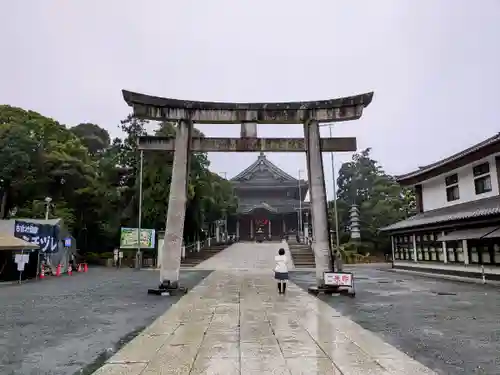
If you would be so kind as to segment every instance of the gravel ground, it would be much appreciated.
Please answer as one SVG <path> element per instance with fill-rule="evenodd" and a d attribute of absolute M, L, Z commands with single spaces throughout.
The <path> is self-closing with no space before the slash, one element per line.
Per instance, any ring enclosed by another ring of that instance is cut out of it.
<path fill-rule="evenodd" d="M 158 272 L 126 269 L 119 270 L 103 268 L 91 268 L 88 273 L 58 278 L 48 278 L 42 281 L 31 282 L 21 285 L 0 285 L 0 375 L 63 375 L 86 374 L 116 350 L 118 346 L 129 340 L 177 301 L 181 297 L 162 297 L 147 295 L 147 288 L 158 285 Z M 181 271 L 181 283 L 190 288 L 194 286 L 210 273 L 209 271 Z"/>
<path fill-rule="evenodd" d="M 385 271 L 370 267 L 356 267 L 352 269 L 355 275 L 356 297 L 352 299 L 348 297 L 334 296 L 318 296 L 324 301 L 365 328 L 380 335 L 384 340 L 439 373 L 445 375 L 493 375 L 500 374 L 500 288 L 480 285 L 434 279 Z M 304 288 L 315 283 L 313 273 L 296 271 L 291 274 L 291 281 Z"/>

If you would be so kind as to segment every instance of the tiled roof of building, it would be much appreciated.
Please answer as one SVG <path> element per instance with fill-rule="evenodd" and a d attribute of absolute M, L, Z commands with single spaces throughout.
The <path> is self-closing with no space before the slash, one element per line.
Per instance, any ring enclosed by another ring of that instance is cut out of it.
<path fill-rule="evenodd" d="M 234 182 L 245 179 L 245 177 L 261 167 L 265 168 L 269 170 L 278 176 L 282 177 L 286 181 L 290 181 L 297 182 L 297 180 L 292 176 L 285 172 L 273 163 L 268 159 L 267 159 L 265 155 L 262 151 L 257 159 L 257 160 L 244 170 L 230 180 Z"/>
<path fill-rule="evenodd" d="M 244 199 L 239 202 L 238 212 L 243 214 L 248 213 L 256 209 L 263 209 L 268 211 L 271 213 L 286 213 L 295 212 L 299 209 L 300 205 L 299 200 L 287 200 L 279 199 L 252 200 Z M 309 202 L 302 202 L 302 209 L 309 207 Z"/>
<path fill-rule="evenodd" d="M 419 169 L 402 175 L 396 176 L 396 180 L 399 181 L 404 180 L 418 176 L 445 165 L 468 155 L 493 144 L 500 142 L 500 132 L 494 136 L 487 139 L 460 152 L 436 162 L 425 166 L 419 167 Z"/>
<path fill-rule="evenodd" d="M 416 227 L 455 221 L 491 216 L 496 215 L 500 215 L 500 196 L 493 196 L 495 197 L 486 198 L 442 208 L 428 211 L 421 213 L 404 220 L 380 229 L 382 231 L 390 231 Z"/>

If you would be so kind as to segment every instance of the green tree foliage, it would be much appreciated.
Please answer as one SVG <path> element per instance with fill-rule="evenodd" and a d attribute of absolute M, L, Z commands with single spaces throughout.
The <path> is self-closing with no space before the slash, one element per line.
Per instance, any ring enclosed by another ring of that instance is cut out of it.
<path fill-rule="evenodd" d="M 96 124 L 82 123 L 69 129 L 56 121 L 34 112 L 4 105 L 0 109 L 0 191 L 4 197 L 2 207 L 3 217 L 21 217 L 44 218 L 46 196 L 53 198 L 49 217 L 62 217 L 76 238 L 78 247 L 85 251 L 106 251 L 118 245 L 120 226 L 137 227 L 139 199 L 139 169 L 140 153 L 137 147 L 137 136 L 145 135 L 147 122 L 130 116 L 120 122 L 125 138 L 111 140 L 108 132 Z M 199 236 L 203 227 L 210 222 L 235 211 L 237 204 L 230 183 L 209 171 L 209 162 L 205 153 L 191 155 L 185 237 L 189 240 Z M 157 152 L 144 154 L 142 227 L 164 230 L 172 167 L 173 154 Z M 161 123 L 154 133 L 164 136 L 175 136 L 175 124 Z"/>
<path fill-rule="evenodd" d="M 352 160 L 343 164 L 339 171 L 337 182 L 338 186 L 337 201 L 341 239 L 344 243 L 349 240 L 349 211 L 352 204 L 359 205 L 362 242 L 370 243 L 375 251 L 383 251 L 390 245 L 386 235 L 378 231 L 378 229 L 404 219 L 415 213 L 415 197 L 412 190 L 400 186 L 393 176 L 386 174 L 380 165 L 370 157 L 370 150 L 369 148 L 353 155 Z M 333 223 L 333 205 L 330 201 L 330 219 Z"/>
<path fill-rule="evenodd" d="M 108 132 L 104 129 L 95 124 L 89 123 L 82 123 L 70 129 L 81 141 L 86 147 L 91 155 L 95 155 L 106 150 L 110 145 L 111 140 Z"/>

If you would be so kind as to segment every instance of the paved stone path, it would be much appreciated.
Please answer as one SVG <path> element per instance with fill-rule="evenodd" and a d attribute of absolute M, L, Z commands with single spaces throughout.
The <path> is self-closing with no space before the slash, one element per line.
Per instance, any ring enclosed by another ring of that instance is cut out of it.
<path fill-rule="evenodd" d="M 150 326 L 108 361 L 95 375 L 219 374 L 223 375 L 240 374 L 317 374 L 340 375 L 403 375 L 436 374 L 430 370 L 339 313 L 322 301 L 310 295 L 291 282 L 285 296 L 278 295 L 275 282 L 272 278 L 273 258 L 281 244 L 236 244 L 217 256 L 221 262 L 210 260 L 199 268 L 213 267 L 217 269 Z"/>
<path fill-rule="evenodd" d="M 283 248 L 288 258 L 288 270 L 293 270 L 294 268 L 287 242 L 275 243 L 262 243 L 258 244 L 243 242 L 234 244 L 227 249 L 218 253 L 214 256 L 206 260 L 195 267 L 200 269 L 221 270 L 248 269 L 267 269 L 271 273 L 275 265 L 274 258 L 277 254 L 279 249 Z"/>

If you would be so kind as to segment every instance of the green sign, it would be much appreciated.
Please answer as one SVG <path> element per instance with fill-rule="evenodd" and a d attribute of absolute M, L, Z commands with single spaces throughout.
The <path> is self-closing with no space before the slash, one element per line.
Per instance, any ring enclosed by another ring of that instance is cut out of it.
<path fill-rule="evenodd" d="M 120 244 L 120 249 L 138 249 L 138 228 L 125 228 L 121 227 Z M 155 229 L 141 229 L 140 242 L 140 249 L 155 249 Z"/>

